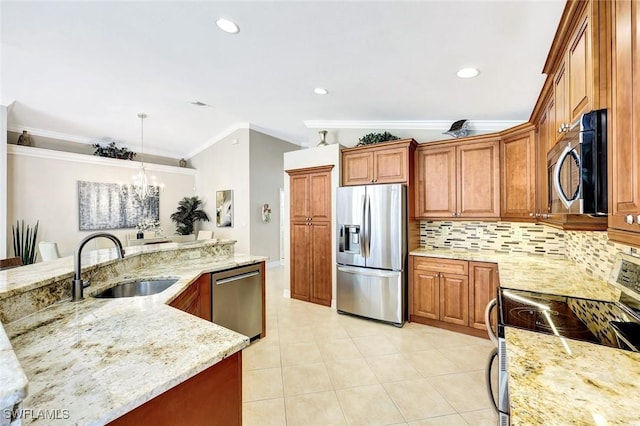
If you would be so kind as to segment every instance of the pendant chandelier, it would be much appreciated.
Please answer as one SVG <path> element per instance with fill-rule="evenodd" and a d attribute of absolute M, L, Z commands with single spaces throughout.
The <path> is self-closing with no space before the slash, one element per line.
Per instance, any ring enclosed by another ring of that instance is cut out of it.
<path fill-rule="evenodd" d="M 144 120 L 148 115 L 144 113 L 140 113 L 137 115 L 141 121 L 141 155 L 140 170 L 137 174 L 133 176 L 133 182 L 131 185 L 127 185 L 128 190 L 136 196 L 139 200 L 143 202 L 148 198 L 158 195 L 160 186 L 156 181 L 156 177 L 152 175 L 150 180 L 147 176 L 144 161 L 144 131 L 143 133 Z"/>

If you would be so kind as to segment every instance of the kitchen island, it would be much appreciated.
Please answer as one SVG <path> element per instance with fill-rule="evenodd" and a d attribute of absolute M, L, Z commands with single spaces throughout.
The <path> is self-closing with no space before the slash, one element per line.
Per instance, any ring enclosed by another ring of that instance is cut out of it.
<path fill-rule="evenodd" d="M 4 324 L 0 331 L 0 393 L 1 425 L 8 424 L 8 414 L 21 408 L 22 424 L 30 424 L 34 419 L 59 424 L 105 424 L 116 419 L 236 354 L 241 363 L 240 351 L 250 343 L 247 337 L 176 309 L 168 305 L 203 274 L 264 261 L 265 257 L 234 255 L 231 242 L 144 246 L 137 250 L 129 249 L 124 259 L 114 261 L 115 250 L 102 250 L 92 253 L 84 270 L 93 274 L 92 285 L 85 290 L 86 298 L 78 302 L 63 300 L 17 320 L 15 310 L 4 314 L 13 320 Z M 19 303 L 21 295 L 63 282 L 73 270 L 70 259 L 60 259 L 48 269 L 42 264 L 33 267 L 30 278 L 19 281 L 14 278 L 29 276 L 29 266 L 3 272 L 5 299 L 16 298 Z M 91 296 L 125 279 L 171 277 L 178 281 L 163 292 L 150 296 L 114 299 L 96 299 Z M 211 398 L 215 395 L 201 395 L 202 398 Z"/>

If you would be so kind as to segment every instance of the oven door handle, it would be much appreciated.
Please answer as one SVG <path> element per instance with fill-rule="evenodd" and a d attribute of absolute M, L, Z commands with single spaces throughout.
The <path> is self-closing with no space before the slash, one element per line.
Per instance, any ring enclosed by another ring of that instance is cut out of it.
<path fill-rule="evenodd" d="M 561 175 L 561 166 L 566 158 L 570 154 L 573 149 L 570 144 L 568 144 L 561 153 L 558 158 L 556 163 L 554 167 L 553 178 L 553 185 L 557 195 L 562 203 L 566 208 L 566 209 L 570 209 L 571 205 L 575 200 L 569 200 L 566 196 L 561 186 L 561 181 L 560 183 Z"/>
<path fill-rule="evenodd" d="M 492 379 L 492 370 L 494 361 L 497 356 L 498 358 L 498 349 L 494 348 L 490 353 L 486 370 L 486 386 L 489 398 L 492 404 L 494 411 L 499 414 L 498 406 L 493 392 Z"/>
<path fill-rule="evenodd" d="M 494 345 L 498 346 L 498 340 L 496 334 L 493 330 L 491 326 L 491 313 L 497 306 L 497 298 L 493 298 L 487 305 L 485 311 L 485 323 L 487 327 L 487 330 L 489 338 Z"/>

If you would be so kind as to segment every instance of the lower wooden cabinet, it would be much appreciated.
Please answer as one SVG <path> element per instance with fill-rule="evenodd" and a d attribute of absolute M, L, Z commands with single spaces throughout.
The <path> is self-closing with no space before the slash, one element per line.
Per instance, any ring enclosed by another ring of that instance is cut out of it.
<path fill-rule="evenodd" d="M 154 426 L 187 425 L 238 426 L 242 424 L 242 352 L 237 352 L 198 374 L 159 395 L 108 424 L 111 426 Z"/>
<path fill-rule="evenodd" d="M 487 337 L 484 313 L 486 306 L 491 299 L 495 297 L 498 285 L 497 265 L 493 263 L 477 262 L 414 256 L 410 256 L 409 317 L 410 321 L 449 329 L 481 337 Z"/>
<path fill-rule="evenodd" d="M 496 297 L 499 284 L 498 269 L 497 264 L 484 262 L 469 262 L 469 326 L 481 330 L 487 330 L 484 316 L 486 307 L 491 300 Z"/>
<path fill-rule="evenodd" d="M 297 299 L 330 306 L 332 297 L 331 244 L 331 222 L 303 222 L 291 224 L 291 289 L 291 297 Z"/>
<path fill-rule="evenodd" d="M 170 306 L 204 319 L 208 321 L 212 321 L 211 297 L 211 275 L 208 273 L 202 275 L 184 291 L 170 303 Z"/>

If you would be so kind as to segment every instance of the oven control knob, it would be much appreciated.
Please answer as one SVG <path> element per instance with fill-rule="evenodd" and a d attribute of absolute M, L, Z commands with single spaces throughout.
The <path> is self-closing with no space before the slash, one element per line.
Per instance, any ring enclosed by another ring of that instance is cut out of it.
<path fill-rule="evenodd" d="M 634 216 L 630 214 L 628 214 L 625 218 L 625 222 L 628 224 L 633 224 L 634 222 Z"/>

